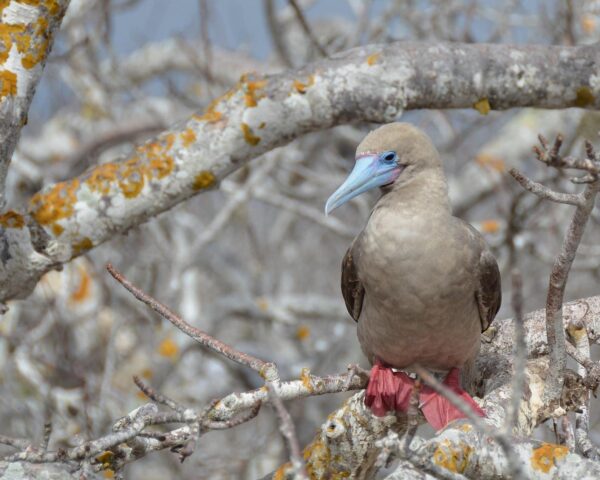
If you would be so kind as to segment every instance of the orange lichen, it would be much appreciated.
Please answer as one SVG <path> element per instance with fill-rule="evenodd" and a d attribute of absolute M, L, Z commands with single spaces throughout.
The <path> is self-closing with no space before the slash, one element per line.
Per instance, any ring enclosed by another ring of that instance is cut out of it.
<path fill-rule="evenodd" d="M 188 147 L 195 142 L 197 138 L 195 132 L 190 128 L 185 129 L 180 135 L 182 142 L 184 147 Z"/>
<path fill-rule="evenodd" d="M 542 445 L 534 450 L 531 459 L 531 464 L 534 470 L 538 470 L 547 473 L 555 466 L 555 462 L 566 456 L 569 452 L 568 447 L 560 445 L 548 443 L 542 443 Z"/>
<path fill-rule="evenodd" d="M 304 83 L 298 80 L 294 80 L 293 85 L 297 92 L 301 94 L 305 94 L 308 88 L 309 88 L 314 85 L 315 81 L 315 77 L 311 74 L 308 78 L 308 82 Z"/>
<path fill-rule="evenodd" d="M 492 219 L 488 219 L 481 222 L 481 231 L 485 233 L 496 233 L 499 231 L 500 227 L 500 222 L 497 220 Z"/>
<path fill-rule="evenodd" d="M 261 138 L 255 135 L 251 128 L 248 124 L 242 122 L 241 127 L 245 141 L 249 144 L 253 146 L 257 145 L 260 142 Z"/>
<path fill-rule="evenodd" d="M 256 300 L 256 304 L 259 309 L 263 312 L 265 312 L 268 310 L 269 306 L 269 304 L 266 298 L 264 297 L 258 297 Z"/>
<path fill-rule="evenodd" d="M 490 112 L 491 108 L 489 101 L 487 98 L 482 98 L 473 104 L 473 108 L 478 111 L 481 115 L 486 115 Z"/>
<path fill-rule="evenodd" d="M 104 469 L 103 474 L 104 478 L 111 479 L 115 478 L 115 472 L 111 469 L 109 468 L 105 470 Z"/>
<path fill-rule="evenodd" d="M 314 386 L 312 380 L 311 374 L 310 373 L 310 369 L 306 368 L 302 368 L 300 376 L 300 380 L 301 380 L 303 385 L 309 392 L 313 392 L 314 390 Z"/>
<path fill-rule="evenodd" d="M 505 164 L 503 159 L 487 153 L 482 153 L 477 155 L 475 159 L 476 163 L 482 166 L 487 167 L 498 172 L 505 172 Z"/>
<path fill-rule="evenodd" d="M 100 463 L 104 464 L 112 461 L 115 455 L 112 451 L 106 450 L 98 455 L 95 459 Z"/>
<path fill-rule="evenodd" d="M 582 108 L 594 104 L 595 98 L 591 90 L 588 86 L 582 86 L 577 89 L 576 94 L 576 98 L 574 102 L 575 106 Z"/>
<path fill-rule="evenodd" d="M 329 447 L 325 444 L 320 436 L 316 436 L 318 437 L 306 446 L 303 452 L 303 456 L 306 463 L 306 468 L 309 478 L 330 478 L 331 470 L 331 453 Z"/>
<path fill-rule="evenodd" d="M 0 89 L 0 98 L 17 95 L 17 78 L 16 74 L 8 70 L 4 70 L 0 72 L 0 80 L 1 84 Z"/>
<path fill-rule="evenodd" d="M 381 54 L 379 53 L 375 53 L 373 54 L 372 54 L 367 57 L 367 63 L 370 67 L 371 66 L 375 65 L 378 61 L 380 57 Z"/>
<path fill-rule="evenodd" d="M 88 237 L 83 237 L 82 239 L 74 243 L 73 243 L 72 247 L 74 255 L 78 255 L 83 252 L 89 250 L 94 247 L 92 240 Z"/>
<path fill-rule="evenodd" d="M 208 171 L 202 171 L 194 177 L 194 181 L 192 187 L 196 191 L 208 188 L 214 185 L 216 180 L 215 176 L 212 172 Z"/>
<path fill-rule="evenodd" d="M 84 181 L 92 191 L 96 191 L 104 195 L 108 194 L 113 183 L 117 179 L 117 175 L 120 167 L 117 163 L 106 163 L 100 165 L 90 172 L 89 177 Z"/>
<path fill-rule="evenodd" d="M 120 169 L 121 179 L 118 184 L 123 194 L 126 198 L 133 198 L 138 196 L 141 192 L 145 183 L 145 175 L 144 166 L 138 157 L 134 156 L 122 164 Z"/>
<path fill-rule="evenodd" d="M 433 462 L 439 466 L 455 473 L 463 473 L 468 465 L 469 459 L 474 448 L 463 442 L 461 442 L 457 445 L 446 439 L 439 443 L 433 454 Z"/>
<path fill-rule="evenodd" d="M 296 333 L 296 338 L 301 341 L 308 339 L 310 336 L 310 328 L 306 325 L 301 325 L 297 328 Z"/>
<path fill-rule="evenodd" d="M 279 467 L 273 474 L 272 476 L 272 480 L 285 480 L 287 474 L 290 470 L 292 466 L 291 462 L 287 462 Z"/>
<path fill-rule="evenodd" d="M 10 210 L 0 215 L 0 226 L 7 228 L 20 229 L 25 225 L 25 221 L 24 217 L 15 211 Z"/>
<path fill-rule="evenodd" d="M 73 303 L 79 303 L 87 299 L 90 295 L 92 291 L 92 280 L 91 276 L 84 267 L 79 266 L 78 270 L 79 276 L 79 282 L 76 289 L 72 293 L 70 296 L 70 301 Z"/>
<path fill-rule="evenodd" d="M 0 63 L 5 62 L 14 44 L 21 57 L 21 65 L 26 69 L 31 69 L 45 60 L 49 49 L 51 37 L 51 20 L 56 20 L 64 14 L 65 6 L 54 0 L 46 0 L 42 2 L 38 0 L 17 0 L 21 3 L 42 7 L 45 11 L 38 11 L 32 21 L 27 24 L 23 23 L 9 24 L 3 22 L 0 26 Z M 0 5 L 0 13 L 10 2 L 3 1 Z"/>
<path fill-rule="evenodd" d="M 240 86 L 239 84 L 234 87 L 221 96 L 214 99 L 210 103 L 202 115 L 195 114 L 191 117 L 199 121 L 203 121 L 207 123 L 214 123 L 219 121 L 224 116 L 221 112 L 216 110 L 217 106 L 223 101 L 228 100 L 239 90 Z"/>
<path fill-rule="evenodd" d="M 172 359 L 176 358 L 179 353 L 179 349 L 176 343 L 170 338 L 166 338 L 158 345 L 157 351 L 161 356 Z"/>
<path fill-rule="evenodd" d="M 35 220 L 42 225 L 50 225 L 61 219 L 70 217 L 73 213 L 76 199 L 76 192 L 80 184 L 79 179 L 74 179 L 70 181 L 57 183 L 48 191 L 35 194 L 32 198 L 30 204 L 30 209 Z"/>
<path fill-rule="evenodd" d="M 247 107 L 255 107 L 260 99 L 264 97 L 264 95 L 259 93 L 267 84 L 267 80 L 263 79 L 254 79 L 254 76 L 251 74 L 245 74 L 240 77 L 239 85 L 244 93 L 244 102 Z"/>
<path fill-rule="evenodd" d="M 596 28 L 596 21 L 594 17 L 592 15 L 588 14 L 584 14 L 581 19 L 581 25 L 582 29 L 586 34 L 590 34 L 593 33 Z"/>

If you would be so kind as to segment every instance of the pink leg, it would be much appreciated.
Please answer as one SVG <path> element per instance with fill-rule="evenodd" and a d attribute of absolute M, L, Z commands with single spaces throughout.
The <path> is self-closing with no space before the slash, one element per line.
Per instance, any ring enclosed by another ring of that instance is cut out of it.
<path fill-rule="evenodd" d="M 414 386 L 414 381 L 403 372 L 394 372 L 387 366 L 377 359 L 371 370 L 369 382 L 365 395 L 365 405 L 370 408 L 374 415 L 381 417 L 390 411 L 398 411 L 407 412 L 410 400 L 410 395 Z"/>
<path fill-rule="evenodd" d="M 434 429 L 439 430 L 443 428 L 452 421 L 461 418 L 466 418 L 464 414 L 458 409 L 447 399 L 429 387 L 424 387 L 420 394 L 421 409 L 427 421 Z M 460 386 L 460 373 L 458 368 L 451 369 L 443 383 L 451 390 L 462 398 L 472 409 L 475 414 L 480 416 L 485 417 L 485 413 L 477 404 L 468 393 L 463 390 Z"/>

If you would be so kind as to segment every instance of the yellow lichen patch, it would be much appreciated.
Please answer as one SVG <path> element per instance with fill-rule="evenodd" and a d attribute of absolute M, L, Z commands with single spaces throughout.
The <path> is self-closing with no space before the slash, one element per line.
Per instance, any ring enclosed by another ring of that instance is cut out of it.
<path fill-rule="evenodd" d="M 93 248 L 93 244 L 92 240 L 88 237 L 84 237 L 84 238 L 73 244 L 72 247 L 74 255 L 78 255 L 83 252 L 89 250 Z"/>
<path fill-rule="evenodd" d="M 90 190 L 98 192 L 105 195 L 109 193 L 111 187 L 116 180 L 119 169 L 119 165 L 115 163 L 107 163 L 100 165 L 90 172 L 88 177 L 85 181 Z"/>
<path fill-rule="evenodd" d="M 505 164 L 503 159 L 487 153 L 482 153 L 477 155 L 475 159 L 476 163 L 482 166 L 487 167 L 493 170 L 500 172 L 505 172 Z"/>
<path fill-rule="evenodd" d="M 554 467 L 556 461 L 564 457 L 569 453 L 569 449 L 565 446 L 548 443 L 542 443 L 542 445 L 534 450 L 531 459 L 531 464 L 534 470 L 543 471 L 541 472 L 547 473 Z"/>
<path fill-rule="evenodd" d="M 212 172 L 208 171 L 202 171 L 194 177 L 194 181 L 192 187 L 196 191 L 208 188 L 214 185 L 216 180 L 215 176 Z"/>
<path fill-rule="evenodd" d="M 35 220 L 42 225 L 50 225 L 61 219 L 70 217 L 73 213 L 76 200 L 76 192 L 80 184 L 78 179 L 74 179 L 70 181 L 57 183 L 47 192 L 41 192 L 34 195 L 30 202 L 30 209 Z"/>
<path fill-rule="evenodd" d="M 105 470 L 104 469 L 103 474 L 104 478 L 111 479 L 115 478 L 115 472 L 111 469 L 109 468 Z"/>
<path fill-rule="evenodd" d="M 309 392 L 313 392 L 314 388 L 314 387 L 311 376 L 310 371 L 308 368 L 302 368 L 300 376 L 300 380 L 301 380 L 303 385 Z"/>
<path fill-rule="evenodd" d="M 481 231 L 485 233 L 496 233 L 498 232 L 500 228 L 500 224 L 498 220 L 490 219 L 481 222 Z"/>
<path fill-rule="evenodd" d="M 59 236 L 64 232 L 64 227 L 58 223 L 56 223 L 52 225 L 51 230 L 54 235 L 58 237 Z"/>
<path fill-rule="evenodd" d="M 104 451 L 96 457 L 96 459 L 99 463 L 103 463 L 102 464 L 111 462 L 114 457 L 114 453 L 111 451 Z"/>
<path fill-rule="evenodd" d="M 86 300 L 90 295 L 92 291 L 92 280 L 91 276 L 85 267 L 79 265 L 78 268 L 79 278 L 79 282 L 76 289 L 72 292 L 69 299 L 71 303 L 80 303 Z"/>
<path fill-rule="evenodd" d="M 591 90 L 588 86 L 582 86 L 577 89 L 576 93 L 575 106 L 582 108 L 594 104 L 595 98 Z"/>
<path fill-rule="evenodd" d="M 216 110 L 216 106 L 217 106 L 221 99 L 222 98 L 217 98 L 210 103 L 204 113 L 201 115 L 196 114 L 191 117 L 194 119 L 208 123 L 214 123 L 218 121 L 222 118 L 222 113 Z"/>
<path fill-rule="evenodd" d="M 153 377 L 153 373 L 151 369 L 150 368 L 147 368 L 143 369 L 140 375 L 141 377 L 149 380 L 150 379 Z"/>
<path fill-rule="evenodd" d="M 253 146 L 255 146 L 260 142 L 261 138 L 255 135 L 254 134 L 254 133 L 248 124 L 242 122 L 241 127 L 245 141 L 249 144 Z"/>
<path fill-rule="evenodd" d="M 589 14 L 584 14 L 581 19 L 581 25 L 582 29 L 586 34 L 590 34 L 593 33 L 596 28 L 596 22 L 595 17 Z"/>
<path fill-rule="evenodd" d="M 10 210 L 0 215 L 0 226 L 7 228 L 18 229 L 22 228 L 25 224 L 24 217 L 15 211 Z"/>
<path fill-rule="evenodd" d="M 459 427 L 459 428 L 461 431 L 467 433 L 473 430 L 473 426 L 467 423 L 464 424 Z"/>
<path fill-rule="evenodd" d="M 375 65 L 378 61 L 381 55 L 380 53 L 376 53 L 369 55 L 367 58 L 367 63 L 370 67 L 371 66 Z"/>
<path fill-rule="evenodd" d="M 301 325 L 297 328 L 296 333 L 296 338 L 301 341 L 308 339 L 310 336 L 310 328 L 306 325 Z"/>
<path fill-rule="evenodd" d="M 1 81 L 0 90 L 0 99 L 5 97 L 17 95 L 17 78 L 16 74 L 8 70 L 0 71 L 0 83 Z"/>
<path fill-rule="evenodd" d="M 308 88 L 309 88 L 314 85 L 315 79 L 314 75 L 311 74 L 308 78 L 308 82 L 304 83 L 298 80 L 294 80 L 293 85 L 297 92 L 301 94 L 305 94 Z"/>
<path fill-rule="evenodd" d="M 182 142 L 184 147 L 188 147 L 195 142 L 197 138 L 195 132 L 190 128 L 185 129 L 180 135 Z"/>
<path fill-rule="evenodd" d="M 282 465 L 276 470 L 272 476 L 272 480 L 285 480 L 287 474 L 290 470 L 292 466 L 290 462 L 289 462 Z"/>
<path fill-rule="evenodd" d="M 481 115 L 486 115 L 490 112 L 491 108 L 490 104 L 487 98 L 483 98 L 473 104 L 473 108 L 478 111 Z"/>
<path fill-rule="evenodd" d="M 306 463 L 306 469 L 310 479 L 326 478 L 330 478 L 331 460 L 331 453 L 329 447 L 325 444 L 320 436 L 319 436 L 303 450 L 303 456 Z"/>
<path fill-rule="evenodd" d="M 265 96 L 259 92 L 267 85 L 267 80 L 263 79 L 257 79 L 255 80 L 251 74 L 243 74 L 240 79 L 240 86 L 244 93 L 244 100 L 246 107 L 255 107 L 260 99 Z"/>
<path fill-rule="evenodd" d="M 567 331 L 570 337 L 576 342 L 581 340 L 586 337 L 587 337 L 587 333 L 586 329 L 583 324 L 579 325 L 575 323 L 570 322 L 567 328 Z"/>
<path fill-rule="evenodd" d="M 143 165 L 138 157 L 134 157 L 124 162 L 120 169 L 121 179 L 118 183 L 124 196 L 127 198 L 133 198 L 138 196 L 141 192 L 145 183 Z"/>
<path fill-rule="evenodd" d="M 176 358 L 179 352 L 179 349 L 176 343 L 170 338 L 166 338 L 158 345 L 157 351 L 161 356 L 172 359 Z"/>
<path fill-rule="evenodd" d="M 433 454 L 433 462 L 437 465 L 450 471 L 456 473 L 463 473 L 468 465 L 469 459 L 472 452 L 474 449 L 462 441 L 457 445 L 446 439 L 439 443 Z"/>
<path fill-rule="evenodd" d="M 268 310 L 269 306 L 269 304 L 266 298 L 264 297 L 258 297 L 256 300 L 256 304 L 259 309 L 263 312 L 265 312 Z"/>

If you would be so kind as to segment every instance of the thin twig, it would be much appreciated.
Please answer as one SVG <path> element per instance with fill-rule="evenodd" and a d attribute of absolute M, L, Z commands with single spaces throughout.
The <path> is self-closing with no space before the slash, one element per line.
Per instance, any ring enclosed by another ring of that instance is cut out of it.
<path fill-rule="evenodd" d="M 518 425 L 518 414 L 522 396 L 526 363 L 527 346 L 525 340 L 526 333 L 524 326 L 523 310 L 522 277 L 519 271 L 515 269 L 512 273 L 512 308 L 514 313 L 513 324 L 514 329 L 513 338 L 514 345 L 513 352 L 513 373 L 511 393 L 511 401 L 506 415 L 505 424 L 505 432 L 510 435 L 513 429 Z"/>
<path fill-rule="evenodd" d="M 308 22 L 296 0 L 288 0 L 290 5 L 294 11 L 300 25 L 302 29 L 308 37 L 313 45 L 323 57 L 327 58 L 328 54 L 324 47 L 320 43 L 317 38 L 310 26 Z"/>
<path fill-rule="evenodd" d="M 163 317 L 171 322 L 175 326 L 194 340 L 203 345 L 223 355 L 236 363 L 249 367 L 256 371 L 267 380 L 272 381 L 278 380 L 278 373 L 274 364 L 270 362 L 266 362 L 250 355 L 236 350 L 231 346 L 211 336 L 199 329 L 189 324 L 184 320 L 160 302 L 134 285 L 121 274 L 110 262 L 106 267 L 109 273 L 131 293 L 134 297 L 147 305 Z"/>
<path fill-rule="evenodd" d="M 523 188 L 541 198 L 550 200 L 557 203 L 567 204 L 576 206 L 580 206 L 582 204 L 582 200 L 581 196 L 577 194 L 563 193 L 554 191 L 547 187 L 526 177 L 515 168 L 511 168 L 509 172 L 513 177 Z"/>
<path fill-rule="evenodd" d="M 267 382 L 266 385 L 269 392 L 269 398 L 276 411 L 279 418 L 279 425 L 280 431 L 285 439 L 289 449 L 290 457 L 295 478 L 302 480 L 307 480 L 306 470 L 303 462 L 300 448 L 294 425 L 292 419 L 277 392 L 277 387 L 271 382 Z"/>

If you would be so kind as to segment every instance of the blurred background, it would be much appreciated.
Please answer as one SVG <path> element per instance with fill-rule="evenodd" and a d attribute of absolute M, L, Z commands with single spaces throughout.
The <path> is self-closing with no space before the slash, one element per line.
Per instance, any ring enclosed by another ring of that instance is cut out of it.
<path fill-rule="evenodd" d="M 239 349 L 277 363 L 284 378 L 297 378 L 304 367 L 316 374 L 341 373 L 352 361 L 367 366 L 356 341 L 355 325 L 346 312 L 339 288 L 341 259 L 354 236 L 364 224 L 377 194 L 361 196 L 329 217 L 323 215 L 323 204 L 352 167 L 356 145 L 374 125 L 348 125 L 306 136 L 261 157 L 226 179 L 216 190 L 194 198 L 44 277 L 28 300 L 10 302 L 10 311 L 0 319 L 0 434 L 40 439 L 46 419 L 53 420 L 52 446 L 70 446 L 106 433 L 117 419 L 145 401 L 131 380 L 135 373 L 184 404 L 199 409 L 216 397 L 261 386 L 261 380 L 252 372 L 209 354 L 133 299 L 103 269 L 108 261 L 191 323 Z M 600 41 L 600 1 L 352 0 L 297 1 L 301 14 L 286 0 L 72 0 L 36 95 L 11 168 L 8 188 L 10 208 L 20 208 L 41 187 L 79 174 L 91 166 L 120 157 L 138 143 L 205 106 L 247 72 L 271 73 L 299 66 L 356 46 L 397 41 L 583 44 Z M 449 179 L 454 211 L 484 233 L 499 261 L 504 277 L 504 298 L 510 298 L 508 271 L 517 264 L 524 273 L 526 310 L 543 307 L 550 269 L 573 207 L 546 203 L 525 192 L 505 172 L 514 164 L 535 179 L 564 192 L 579 189 L 557 172 L 541 167 L 530 152 L 539 132 L 551 138 L 561 131 L 565 137 L 566 151 L 581 152 L 584 137 L 599 146 L 600 114 L 577 109 L 560 111 L 520 110 L 487 113 L 484 109 L 406 112 L 401 118 L 426 130 L 441 152 Z M 255 420 L 230 431 L 209 433 L 201 438 L 195 454 L 182 465 L 170 452 L 156 453 L 129 466 L 126 478 L 162 479 L 167 478 L 257 478 L 271 471 L 286 458 L 273 412 L 266 408 Z M 598 294 L 600 274 L 600 214 L 595 212 L 580 248 L 568 286 L 567 300 Z M 290 402 L 301 444 L 306 444 L 329 413 L 343 402 L 343 394 Z M 499 317 L 512 315 L 507 299 Z"/>

